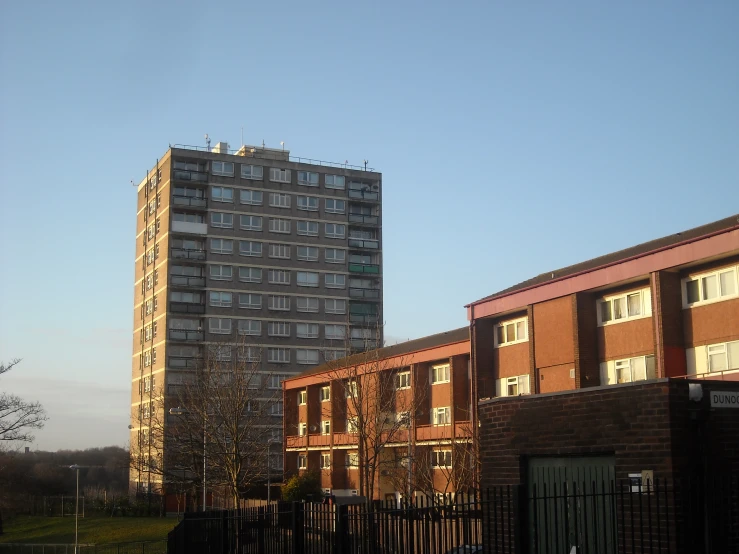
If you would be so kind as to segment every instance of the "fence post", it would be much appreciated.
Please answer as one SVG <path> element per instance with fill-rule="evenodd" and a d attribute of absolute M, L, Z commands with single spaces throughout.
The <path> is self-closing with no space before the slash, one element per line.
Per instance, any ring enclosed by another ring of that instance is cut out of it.
<path fill-rule="evenodd" d="M 335 544 L 335 554 L 347 554 L 349 551 L 349 536 L 348 513 L 348 505 L 335 505 Z"/>
<path fill-rule="evenodd" d="M 292 502 L 292 512 L 291 531 L 293 540 L 292 545 L 293 549 L 291 554 L 304 554 L 304 504 L 300 502 Z"/>

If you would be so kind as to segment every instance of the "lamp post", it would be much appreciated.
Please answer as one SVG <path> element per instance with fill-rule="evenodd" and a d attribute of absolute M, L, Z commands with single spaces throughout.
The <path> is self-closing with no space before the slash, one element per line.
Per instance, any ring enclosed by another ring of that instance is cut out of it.
<path fill-rule="evenodd" d="M 267 505 L 269 506 L 271 502 L 271 459 L 270 448 L 271 444 L 276 444 L 281 442 L 273 438 L 267 441 Z"/>
<path fill-rule="evenodd" d="M 207 416 L 206 414 L 203 424 L 203 486 L 203 512 L 206 512 L 206 500 L 207 496 L 206 491 L 206 474 L 207 462 L 206 453 L 207 431 Z M 188 415 L 190 411 L 177 406 L 176 408 L 170 408 L 169 413 L 171 415 L 179 416 Z"/>
<path fill-rule="evenodd" d="M 75 547 L 74 552 L 77 554 L 78 550 L 78 517 L 79 509 L 78 511 L 79 493 L 79 470 L 84 466 L 80 466 L 75 464 L 70 466 L 69 465 L 69 469 L 76 471 L 76 488 L 75 511 Z"/>

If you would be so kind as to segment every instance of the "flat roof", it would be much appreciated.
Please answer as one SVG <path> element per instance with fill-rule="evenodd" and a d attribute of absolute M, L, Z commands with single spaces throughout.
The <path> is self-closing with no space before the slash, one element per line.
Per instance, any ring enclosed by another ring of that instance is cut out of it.
<path fill-rule="evenodd" d="M 469 341 L 469 326 L 459 328 L 381 348 L 376 351 L 378 359 L 386 359 L 460 342 Z M 359 353 L 333 362 L 320 365 L 284 380 L 290 381 L 312 375 L 333 371 L 339 368 L 349 367 L 356 364 L 361 364 L 367 362 L 366 353 Z"/>
<path fill-rule="evenodd" d="M 739 227 L 739 213 L 732 216 L 707 224 L 650 241 L 618 251 L 569 266 L 546 272 L 473 302 L 466 307 L 504 296 L 527 289 L 532 288 L 571 276 L 606 266 L 612 265 L 656 251 L 718 233 Z"/>

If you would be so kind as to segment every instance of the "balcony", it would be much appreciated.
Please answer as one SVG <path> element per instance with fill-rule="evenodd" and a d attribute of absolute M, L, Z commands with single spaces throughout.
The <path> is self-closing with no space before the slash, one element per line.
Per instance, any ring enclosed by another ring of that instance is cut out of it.
<path fill-rule="evenodd" d="M 330 446 L 331 442 L 331 435 L 315 434 L 309 434 L 309 446 L 313 447 L 314 446 Z"/>
<path fill-rule="evenodd" d="M 170 356 L 167 364 L 169 368 L 176 369 L 193 369 L 197 367 L 200 361 L 198 358 L 188 357 L 178 357 Z"/>
<path fill-rule="evenodd" d="M 188 196 L 183 196 L 173 195 L 172 200 L 173 205 L 177 207 L 182 207 L 198 209 L 203 209 L 203 210 L 207 208 L 207 201 L 205 198 L 201 198 Z"/>
<path fill-rule="evenodd" d="M 452 440 L 452 425 L 418 425 L 416 428 L 416 441 L 439 440 Z M 461 421 L 456 423 L 455 428 L 455 439 L 467 438 L 471 437 L 470 421 Z"/>
<path fill-rule="evenodd" d="M 179 341 L 203 341 L 204 336 L 202 331 L 195 330 L 191 330 L 169 329 L 169 339 Z"/>
<path fill-rule="evenodd" d="M 194 171 L 179 170 L 175 169 L 173 172 L 173 179 L 175 180 L 193 182 L 207 182 L 208 177 L 206 173 Z"/>
<path fill-rule="evenodd" d="M 363 351 L 370 350 L 377 348 L 377 341 L 373 339 L 352 338 L 350 341 L 351 348 L 354 350 L 359 350 Z"/>
<path fill-rule="evenodd" d="M 286 448 L 307 448 L 307 436 L 286 436 Z"/>
<path fill-rule="evenodd" d="M 379 241 L 371 239 L 358 239 L 350 237 L 348 243 L 350 247 L 355 248 L 366 249 L 370 249 L 375 250 L 379 248 Z"/>
<path fill-rule="evenodd" d="M 380 274 L 380 266 L 377 264 L 367 264 L 349 263 L 349 272 L 353 273 L 370 274 Z"/>
<path fill-rule="evenodd" d="M 203 235 L 207 234 L 207 224 L 205 223 L 190 222 L 180 221 L 172 221 L 172 231 L 174 232 Z"/>
<path fill-rule="evenodd" d="M 377 314 L 350 314 L 350 323 L 369 325 L 377 323 Z"/>
<path fill-rule="evenodd" d="M 194 249 L 172 248 L 171 253 L 173 259 L 206 260 L 206 250 Z"/>
<path fill-rule="evenodd" d="M 348 191 L 349 198 L 353 199 L 357 199 L 369 201 L 379 201 L 379 193 L 368 190 L 351 189 L 351 187 Z"/>
<path fill-rule="evenodd" d="M 198 303 L 176 302 L 170 302 L 170 311 L 175 313 L 192 314 L 201 314 L 205 313 L 205 304 Z"/>
<path fill-rule="evenodd" d="M 349 213 L 348 219 L 350 223 L 356 223 L 368 225 L 377 225 L 379 222 L 379 217 L 372 215 L 368 215 Z"/>
<path fill-rule="evenodd" d="M 348 288 L 350 298 L 380 300 L 380 289 L 357 288 Z"/>
<path fill-rule="evenodd" d="M 354 433 L 334 433 L 333 437 L 334 439 L 334 445 L 350 445 L 357 444 L 358 440 L 358 435 Z"/>
<path fill-rule="evenodd" d="M 203 277 L 186 276 L 178 275 L 170 275 L 170 283 L 172 286 L 185 287 L 190 287 L 201 288 L 205 287 L 205 278 Z"/>

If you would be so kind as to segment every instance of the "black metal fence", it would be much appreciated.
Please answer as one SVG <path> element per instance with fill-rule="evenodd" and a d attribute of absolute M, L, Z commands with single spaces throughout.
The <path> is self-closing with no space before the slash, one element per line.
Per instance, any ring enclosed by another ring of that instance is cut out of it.
<path fill-rule="evenodd" d="M 10 543 L 0 543 L 0 554 L 125 554 L 165 554 L 167 550 L 167 541 L 161 540 L 157 541 L 144 541 L 121 543 L 99 544 L 32 544 Z"/>
<path fill-rule="evenodd" d="M 678 483 L 659 481 L 646 485 L 629 482 L 586 483 L 564 482 L 540 488 L 520 486 L 492 488 L 474 496 L 460 495 L 451 502 L 420 498 L 412 505 L 398 505 L 394 502 L 351 505 L 326 505 L 315 503 L 281 503 L 234 512 L 214 512 L 190 514 L 169 534 L 168 554 L 206 553 L 211 554 L 456 554 L 488 553 L 493 554 L 640 554 L 724 554 L 739 553 L 739 478 L 735 477 Z"/>

